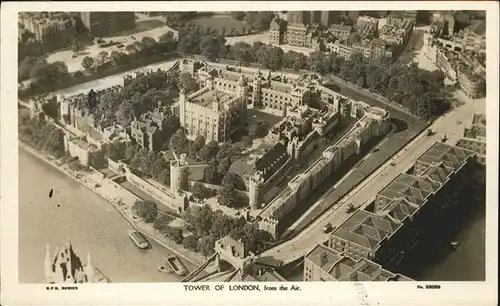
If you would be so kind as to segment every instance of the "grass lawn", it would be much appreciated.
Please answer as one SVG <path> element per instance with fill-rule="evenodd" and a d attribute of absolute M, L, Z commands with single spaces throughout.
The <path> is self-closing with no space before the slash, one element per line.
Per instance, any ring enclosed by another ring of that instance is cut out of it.
<path fill-rule="evenodd" d="M 217 15 L 209 17 L 201 18 L 197 18 L 191 21 L 192 24 L 199 25 L 205 32 L 208 29 L 212 31 L 216 31 L 221 34 L 223 33 L 226 36 L 235 36 L 245 34 L 249 34 L 250 28 L 244 21 L 240 21 L 236 20 L 229 16 L 221 15 Z"/>
<path fill-rule="evenodd" d="M 257 109 L 248 109 L 247 112 L 247 119 L 249 129 L 250 127 L 255 125 L 260 121 L 264 121 L 268 122 L 270 127 L 271 127 L 277 124 L 282 118 L 282 117 L 271 114 L 261 111 Z"/>

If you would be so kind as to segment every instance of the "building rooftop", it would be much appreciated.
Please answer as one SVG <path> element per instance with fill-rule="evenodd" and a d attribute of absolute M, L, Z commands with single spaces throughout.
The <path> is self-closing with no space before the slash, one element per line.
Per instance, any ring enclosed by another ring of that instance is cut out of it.
<path fill-rule="evenodd" d="M 278 158 L 283 155 L 288 155 L 287 150 L 287 148 L 281 143 L 277 143 L 261 157 L 255 162 L 255 169 L 258 170 L 263 170 L 268 167 Z"/>
<path fill-rule="evenodd" d="M 337 262 L 343 258 L 342 255 L 327 247 L 319 243 L 315 248 L 306 255 L 306 258 L 313 262 L 317 266 L 326 271 L 331 271 L 331 270 Z"/>
<path fill-rule="evenodd" d="M 436 142 L 432 147 L 427 150 L 424 154 L 419 157 L 418 161 L 427 163 L 432 164 L 438 164 L 442 162 L 444 165 L 454 170 L 456 170 L 463 165 L 466 159 L 473 156 L 474 152 L 458 147 L 450 145 L 440 142 Z"/>
<path fill-rule="evenodd" d="M 409 202 L 420 206 L 426 201 L 427 197 L 441 187 L 440 183 L 405 173 L 401 173 L 388 185 L 378 194 L 390 199 L 394 199 L 403 198 L 407 199 Z"/>
<path fill-rule="evenodd" d="M 209 89 L 210 90 L 201 91 L 199 95 L 191 96 L 190 98 L 190 102 L 194 103 L 199 104 L 204 107 L 211 107 L 212 104 L 216 98 L 217 97 L 218 97 L 220 105 L 224 105 L 233 99 L 234 97 L 233 95 L 223 92 L 215 90 Z"/>
<path fill-rule="evenodd" d="M 329 274 L 337 281 L 412 281 L 411 279 L 399 274 L 395 274 L 382 268 L 381 266 L 369 260 L 362 258 L 355 260 L 349 257 L 339 253 L 330 248 L 320 244 L 316 246 L 313 250 L 306 255 L 306 258 L 312 261 L 316 265 Z"/>
<path fill-rule="evenodd" d="M 226 250 L 230 250 L 233 256 L 235 257 L 242 258 L 242 259 L 246 257 L 245 249 L 243 244 L 242 243 L 237 241 L 228 235 L 226 235 L 218 241 L 221 247 L 222 248 Z"/>
<path fill-rule="evenodd" d="M 372 250 L 376 248 L 381 240 L 395 232 L 399 225 L 395 222 L 385 216 L 381 216 L 362 210 L 358 210 L 343 224 L 333 232 L 331 235 Z"/>
<path fill-rule="evenodd" d="M 340 31 L 351 32 L 353 27 L 349 25 L 341 24 L 331 24 L 328 29 L 330 29 L 336 31 Z"/>

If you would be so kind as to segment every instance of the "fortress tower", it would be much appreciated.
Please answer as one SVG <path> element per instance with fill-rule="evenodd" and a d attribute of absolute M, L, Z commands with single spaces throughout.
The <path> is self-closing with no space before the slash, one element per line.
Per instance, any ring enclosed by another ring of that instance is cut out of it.
<path fill-rule="evenodd" d="M 341 99 L 339 102 L 340 108 L 340 112 L 342 116 L 346 117 L 350 117 L 351 113 L 352 105 L 351 101 L 347 99 Z"/>
<path fill-rule="evenodd" d="M 260 202 L 261 200 L 261 186 L 264 182 L 264 180 L 261 173 L 259 172 L 256 173 L 250 177 L 249 182 L 249 203 L 251 207 L 255 209 L 259 209 L 261 204 Z"/>
<path fill-rule="evenodd" d="M 187 181 L 188 177 L 188 164 L 186 161 L 186 154 L 181 154 L 179 160 L 172 161 L 170 165 L 170 185 L 171 191 L 177 194 L 179 189 L 185 187 L 183 186 Z"/>
<path fill-rule="evenodd" d="M 261 89 L 261 84 L 262 86 L 261 79 L 262 74 L 261 76 L 260 68 L 258 72 L 254 77 L 253 82 L 253 90 L 252 94 L 253 102 L 254 106 L 260 106 L 262 102 L 261 99 L 262 92 Z"/>

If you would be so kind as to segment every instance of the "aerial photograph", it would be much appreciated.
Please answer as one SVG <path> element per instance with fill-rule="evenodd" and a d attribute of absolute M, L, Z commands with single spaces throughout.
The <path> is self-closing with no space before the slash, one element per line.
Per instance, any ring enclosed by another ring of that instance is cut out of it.
<path fill-rule="evenodd" d="M 332 281 L 360 282 L 383 281 L 485 281 L 486 177 L 486 11 L 381 11 L 149 11 L 21 12 L 18 16 L 19 259 L 19 283 L 303 282 Z"/>

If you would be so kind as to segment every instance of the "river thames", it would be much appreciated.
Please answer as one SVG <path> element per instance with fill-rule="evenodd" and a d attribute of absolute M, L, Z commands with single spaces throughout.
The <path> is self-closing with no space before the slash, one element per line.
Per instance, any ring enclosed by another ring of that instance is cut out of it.
<path fill-rule="evenodd" d="M 52 254 L 56 247 L 61 247 L 69 236 L 77 255 L 85 262 L 88 252 L 91 256 L 92 264 L 100 270 L 113 282 L 178 282 L 176 275 L 160 273 L 157 269 L 163 262 L 165 255 L 171 255 L 167 249 L 153 242 L 150 250 L 139 250 L 128 237 L 128 231 L 132 229 L 128 222 L 109 204 L 53 167 L 19 147 L 19 281 L 25 283 L 44 282 L 44 269 L 45 247 L 48 242 Z M 53 188 L 53 196 L 49 199 L 49 192 Z M 189 269 L 194 268 L 188 263 L 184 262 Z"/>

